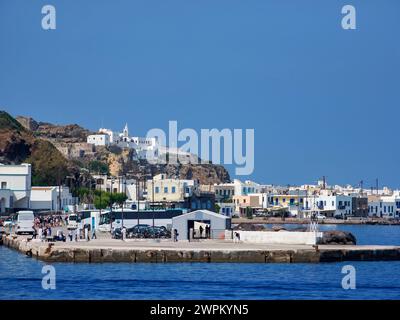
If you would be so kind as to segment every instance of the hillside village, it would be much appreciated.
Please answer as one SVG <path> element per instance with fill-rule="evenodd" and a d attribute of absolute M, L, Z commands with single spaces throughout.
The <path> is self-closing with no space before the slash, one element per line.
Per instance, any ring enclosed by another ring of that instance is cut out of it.
<path fill-rule="evenodd" d="M 155 148 L 156 140 L 129 135 L 128 124 L 119 133 L 102 127 L 98 132 L 92 132 L 77 125 L 60 126 L 36 121 L 32 118 L 19 116 L 15 119 L 3 111 L 0 118 L 0 134 L 3 138 L 0 147 L 0 155 L 2 162 L 0 169 L 0 183 L 1 213 L 6 213 L 25 208 L 44 211 L 75 210 L 79 207 L 94 205 L 88 197 L 80 199 L 77 190 L 83 188 L 111 193 L 122 193 L 126 195 L 126 203 L 135 208 L 182 208 L 186 210 L 206 209 L 213 210 L 228 216 L 274 216 L 306 218 L 316 212 L 321 218 L 328 217 L 343 219 L 350 217 L 379 217 L 391 219 L 400 217 L 400 190 L 380 189 L 364 189 L 360 187 L 328 185 L 325 179 L 314 185 L 286 186 L 276 186 L 250 181 L 230 180 L 229 175 L 223 167 L 211 164 L 191 165 L 150 165 L 145 159 L 149 151 L 162 150 L 167 154 L 168 148 Z"/>

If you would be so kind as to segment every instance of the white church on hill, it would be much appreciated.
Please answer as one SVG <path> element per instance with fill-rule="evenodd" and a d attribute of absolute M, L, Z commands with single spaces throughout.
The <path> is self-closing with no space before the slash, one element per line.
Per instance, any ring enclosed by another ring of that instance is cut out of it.
<path fill-rule="evenodd" d="M 135 149 L 138 159 L 146 159 L 149 154 L 154 158 L 158 158 L 157 142 L 156 138 L 134 137 L 129 136 L 129 131 L 127 123 L 122 132 L 115 132 L 109 129 L 104 128 L 100 128 L 97 134 L 89 135 L 87 138 L 87 143 L 92 144 L 96 146 L 106 146 L 115 145 L 124 148 Z"/>

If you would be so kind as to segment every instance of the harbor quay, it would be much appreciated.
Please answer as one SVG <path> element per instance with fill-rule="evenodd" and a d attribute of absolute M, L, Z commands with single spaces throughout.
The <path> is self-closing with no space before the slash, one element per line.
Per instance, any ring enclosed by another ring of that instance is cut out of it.
<path fill-rule="evenodd" d="M 87 263 L 118 262 L 142 263 L 147 262 L 157 263 L 180 262 L 218 262 L 249 263 L 308 263 L 354 261 L 400 261 L 400 246 L 356 245 L 304 245 L 245 243 L 236 243 L 232 241 L 224 240 L 181 241 L 145 239 L 138 240 L 134 239 L 119 240 L 115 239 L 98 239 L 89 241 L 67 242 L 44 242 L 33 240 L 25 236 L 8 235 L 2 235 L 3 245 L 19 251 L 27 256 L 48 262 L 83 262 Z"/>

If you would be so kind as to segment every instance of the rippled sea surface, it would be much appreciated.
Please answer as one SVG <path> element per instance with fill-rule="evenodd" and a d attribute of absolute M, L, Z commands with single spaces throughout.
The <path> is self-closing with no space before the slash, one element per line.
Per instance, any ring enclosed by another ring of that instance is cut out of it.
<path fill-rule="evenodd" d="M 267 264 L 211 263 L 182 263 L 160 264 L 124 263 L 85 264 L 57 263 L 53 264 L 56 271 L 56 290 L 42 290 L 42 267 L 46 264 L 4 247 L 0 247 L 0 299 L 400 299 L 400 262 L 355 262 L 308 264 Z M 380 226 L 341 226 L 337 229 L 352 231 L 358 239 L 360 244 L 400 244 L 400 227 Z M 348 264 L 354 265 L 356 272 L 356 290 L 342 290 L 342 267 Z"/>

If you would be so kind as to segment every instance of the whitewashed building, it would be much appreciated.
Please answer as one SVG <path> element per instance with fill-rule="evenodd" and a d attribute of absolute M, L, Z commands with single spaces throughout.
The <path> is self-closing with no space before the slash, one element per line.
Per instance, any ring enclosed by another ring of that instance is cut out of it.
<path fill-rule="evenodd" d="M 394 218 L 398 216 L 395 196 L 389 196 L 369 195 L 368 198 L 368 215 L 371 217 Z"/>
<path fill-rule="evenodd" d="M 72 209 L 73 205 L 75 205 L 75 199 L 70 192 L 68 187 L 62 186 L 61 187 L 55 186 L 34 186 L 31 190 L 30 210 L 39 211 L 68 211 Z"/>
<path fill-rule="evenodd" d="M 6 165 L 0 164 L 0 213 L 5 213 L 17 209 L 28 209 L 30 203 L 31 181 L 31 164 L 11 165 Z"/>
<path fill-rule="evenodd" d="M 327 190 L 321 190 L 321 194 L 316 196 L 312 196 L 304 201 L 309 205 L 311 210 L 319 213 L 328 217 L 341 216 L 341 217 L 352 216 L 352 205 L 353 197 L 346 195 L 333 193 Z"/>
<path fill-rule="evenodd" d="M 157 159 L 159 155 L 157 143 L 157 139 L 155 138 L 140 137 L 136 136 L 132 137 L 129 134 L 129 129 L 127 123 L 122 132 L 115 132 L 109 129 L 105 128 L 100 128 L 97 134 L 87 136 L 87 143 L 93 144 L 97 146 L 104 146 L 115 145 L 121 148 L 135 149 L 137 159 L 146 159 L 150 158 Z"/>
<path fill-rule="evenodd" d="M 262 190 L 262 186 L 259 184 L 249 180 L 247 180 L 243 182 L 237 179 L 234 179 L 233 183 L 234 187 L 234 195 L 235 195 L 241 196 L 255 193 L 260 193 Z"/>
<path fill-rule="evenodd" d="M 107 134 L 96 134 L 92 135 L 89 135 L 87 138 L 87 143 L 92 144 L 96 146 L 106 146 L 110 145 L 110 136 Z"/>

